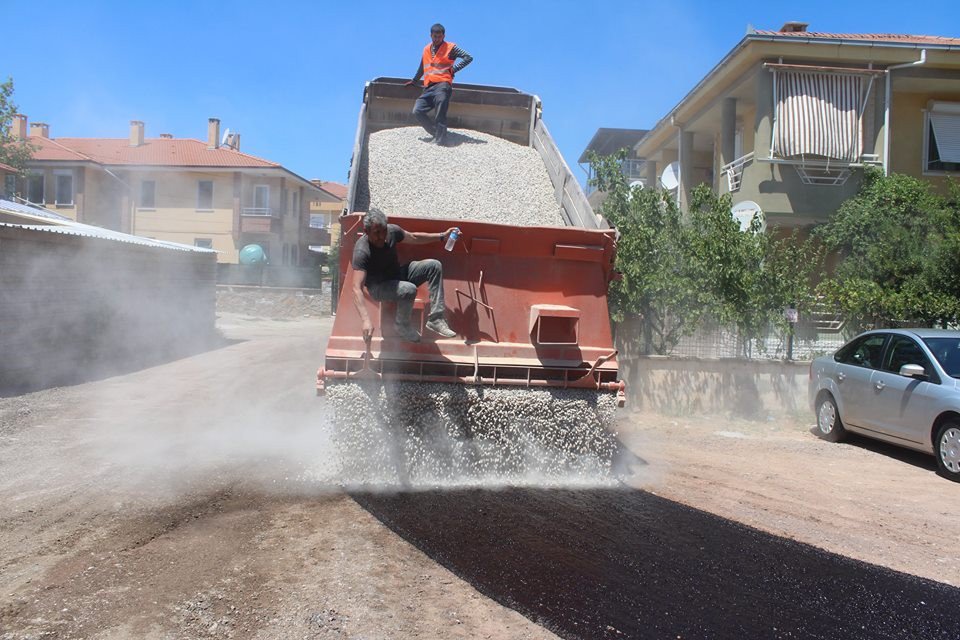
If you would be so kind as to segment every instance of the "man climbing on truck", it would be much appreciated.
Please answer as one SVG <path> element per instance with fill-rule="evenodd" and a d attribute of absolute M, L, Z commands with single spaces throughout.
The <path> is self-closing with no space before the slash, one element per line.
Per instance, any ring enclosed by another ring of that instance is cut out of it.
<path fill-rule="evenodd" d="M 410 342 L 420 342 L 420 334 L 409 324 L 418 285 L 428 282 L 430 305 L 426 328 L 446 338 L 451 338 L 456 336 L 445 321 L 441 262 L 435 259 L 414 261 L 401 266 L 398 259 L 396 245 L 401 242 L 420 244 L 445 241 L 457 228 L 453 227 L 441 233 L 411 232 L 389 223 L 386 215 L 378 209 L 372 208 L 364 215 L 363 224 L 365 233 L 355 244 L 352 259 L 354 274 L 352 285 L 354 302 L 362 321 L 363 336 L 367 342 L 372 335 L 373 326 L 364 303 L 362 289 L 365 285 L 374 301 L 396 301 L 395 329 L 399 336 Z"/>
<path fill-rule="evenodd" d="M 412 113 L 427 132 L 432 136 L 431 141 L 441 146 L 446 144 L 447 125 L 446 114 L 452 92 L 453 76 L 473 61 L 472 56 L 454 43 L 445 41 L 445 28 L 438 23 L 431 26 L 431 42 L 424 47 L 420 66 L 413 79 L 406 83 L 411 86 L 422 79 L 424 89 L 416 102 Z M 428 113 L 436 108 L 436 119 L 431 119 Z"/>

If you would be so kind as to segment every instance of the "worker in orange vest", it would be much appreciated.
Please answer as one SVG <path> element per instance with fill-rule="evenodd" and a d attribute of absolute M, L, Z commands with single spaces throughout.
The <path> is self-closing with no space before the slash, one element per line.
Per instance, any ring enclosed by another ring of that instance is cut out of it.
<path fill-rule="evenodd" d="M 452 91 L 452 83 L 455 74 L 471 63 L 473 59 L 471 55 L 453 43 L 445 41 L 445 28 L 438 23 L 431 26 L 431 43 L 424 47 L 420 66 L 413 79 L 405 84 L 412 85 L 422 79 L 424 89 L 416 102 L 412 113 L 431 137 L 428 141 L 443 146 L 446 142 L 446 114 Z M 436 108 L 436 118 L 432 120 L 428 113 Z"/>

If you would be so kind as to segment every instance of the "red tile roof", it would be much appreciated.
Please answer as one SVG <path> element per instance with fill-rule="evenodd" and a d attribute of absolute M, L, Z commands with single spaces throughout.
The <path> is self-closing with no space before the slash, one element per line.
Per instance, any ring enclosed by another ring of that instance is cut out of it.
<path fill-rule="evenodd" d="M 347 197 L 348 188 L 347 186 L 336 182 L 328 181 L 314 183 L 321 189 L 335 197 L 342 200 Z"/>
<path fill-rule="evenodd" d="M 10 166 L 3 163 L 0 163 L 0 171 L 3 171 L 15 173 L 17 172 L 17 170 Z"/>
<path fill-rule="evenodd" d="M 228 148 L 208 149 L 206 142 L 194 139 L 153 138 L 145 140 L 143 145 L 135 147 L 129 145 L 129 139 L 95 138 L 59 138 L 53 139 L 31 136 L 30 141 L 39 147 L 33 156 L 33 160 L 87 160 L 107 165 L 136 165 L 189 167 L 258 168 L 280 168 L 281 165 Z"/>
<path fill-rule="evenodd" d="M 756 30 L 755 33 L 759 35 L 780 37 L 786 39 L 807 39 L 814 38 L 818 39 L 855 40 L 882 43 L 929 45 L 960 46 L 960 38 L 920 35 L 890 34 L 870 34 L 803 32 L 787 32 L 764 30 Z"/>
<path fill-rule="evenodd" d="M 90 161 L 90 158 L 71 150 L 52 139 L 39 136 L 30 136 L 29 141 L 35 148 L 32 158 L 38 160 L 77 161 Z"/>

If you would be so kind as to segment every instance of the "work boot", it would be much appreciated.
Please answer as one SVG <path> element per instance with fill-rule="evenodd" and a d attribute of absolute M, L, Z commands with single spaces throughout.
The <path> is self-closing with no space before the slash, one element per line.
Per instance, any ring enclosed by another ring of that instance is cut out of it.
<path fill-rule="evenodd" d="M 437 318 L 429 321 L 426 324 L 426 328 L 440 335 L 445 338 L 454 338 L 457 334 L 451 329 L 443 318 Z"/>
<path fill-rule="evenodd" d="M 419 333 L 408 324 L 395 323 L 395 330 L 400 337 L 409 342 L 414 343 L 418 343 L 421 337 Z"/>

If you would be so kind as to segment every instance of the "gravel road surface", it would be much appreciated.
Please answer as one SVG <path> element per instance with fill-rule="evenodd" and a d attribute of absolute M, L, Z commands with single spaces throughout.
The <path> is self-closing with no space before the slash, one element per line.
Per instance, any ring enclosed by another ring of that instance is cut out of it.
<path fill-rule="evenodd" d="M 936 477 L 931 458 L 861 441 L 833 446 L 812 436 L 811 423 L 750 423 L 718 416 L 626 415 L 621 430 L 625 444 L 640 457 L 625 488 L 470 489 L 346 494 L 337 487 L 336 461 L 322 401 L 312 394 L 330 320 L 276 321 L 224 315 L 219 326 L 230 341 L 219 349 L 122 376 L 0 400 L 0 638 L 624 638 L 628 637 L 953 638 L 960 636 L 960 560 L 955 507 L 960 486 Z"/>

